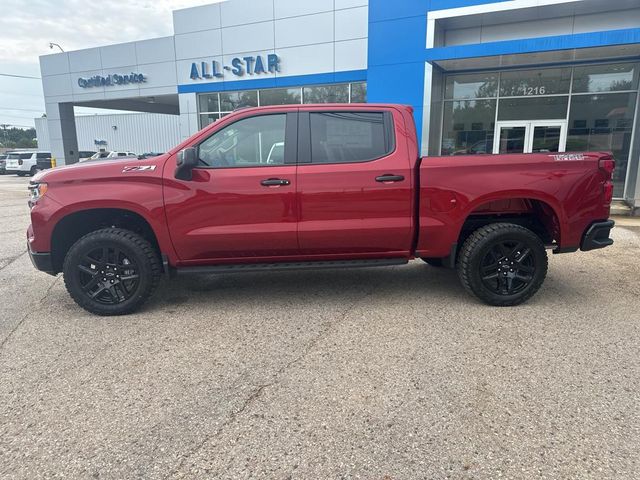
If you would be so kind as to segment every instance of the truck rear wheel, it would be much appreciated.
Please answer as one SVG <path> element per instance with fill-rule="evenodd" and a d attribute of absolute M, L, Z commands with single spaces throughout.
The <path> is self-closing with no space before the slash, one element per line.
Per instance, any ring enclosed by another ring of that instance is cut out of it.
<path fill-rule="evenodd" d="M 67 290 L 76 303 L 87 311 L 100 315 L 120 315 L 130 313 L 139 308 L 149 297 L 158 285 L 161 274 L 160 262 L 156 251 L 146 239 L 128 230 L 113 228 L 107 228 L 92 232 L 82 237 L 71 247 L 66 256 L 63 267 L 64 279 Z"/>
<path fill-rule="evenodd" d="M 543 242 L 534 232 L 519 225 L 507 223 L 493 223 L 480 228 L 469 236 L 461 249 L 458 260 L 458 274 L 465 289 L 486 303 L 495 306 L 511 306 L 523 303 L 533 296 L 540 288 L 546 276 L 548 265 L 547 255 Z"/>

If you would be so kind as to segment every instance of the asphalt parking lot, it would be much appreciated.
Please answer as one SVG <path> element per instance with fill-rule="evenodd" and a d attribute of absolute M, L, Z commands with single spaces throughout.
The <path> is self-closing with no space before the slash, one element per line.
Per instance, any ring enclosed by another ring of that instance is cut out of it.
<path fill-rule="evenodd" d="M 200 478 L 353 479 L 638 478 L 640 459 L 640 227 L 616 227 L 614 246 L 603 251 L 551 257 L 548 279 L 539 294 L 525 306 L 501 309 L 484 306 L 465 294 L 454 273 L 413 261 L 409 266 L 378 269 L 185 277 L 165 284 L 140 314 L 105 319 L 90 315 L 72 303 L 61 280 L 33 270 L 25 250 L 25 230 L 28 224 L 27 179 L 0 175 L 0 478 Z"/>

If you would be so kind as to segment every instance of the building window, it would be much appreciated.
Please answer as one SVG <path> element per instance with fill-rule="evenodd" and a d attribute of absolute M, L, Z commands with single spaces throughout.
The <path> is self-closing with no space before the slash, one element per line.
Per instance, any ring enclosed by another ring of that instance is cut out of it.
<path fill-rule="evenodd" d="M 500 97 L 535 97 L 556 94 L 568 94 L 570 89 L 571 79 L 571 68 L 548 68 L 550 69 L 527 70 L 502 72 L 500 76 Z"/>
<path fill-rule="evenodd" d="M 490 98 L 496 97 L 497 93 L 498 77 L 497 73 L 469 74 L 451 76 L 447 77 L 445 88 L 445 99 L 455 99 Z"/>
<path fill-rule="evenodd" d="M 350 84 L 350 103 L 367 103 L 367 85 L 364 81 L 360 83 L 354 83 Z"/>
<path fill-rule="evenodd" d="M 220 102 L 220 110 L 225 113 L 230 112 L 238 108 L 258 106 L 258 91 L 242 91 L 240 92 L 223 92 L 219 94 Z"/>
<path fill-rule="evenodd" d="M 318 86 L 304 87 L 303 91 L 304 104 L 319 103 L 349 103 L 349 85 L 345 84 L 346 85 L 336 85 Z"/>
<path fill-rule="evenodd" d="M 445 103 L 442 155 L 478 154 L 491 153 L 493 146 L 494 129 L 495 125 L 496 100 L 464 100 Z"/>
<path fill-rule="evenodd" d="M 200 128 L 203 128 L 239 108 L 260 106 L 311 103 L 366 103 L 367 82 L 352 83 L 312 86 L 239 91 L 202 94 L 198 95 L 198 104 Z"/>
<path fill-rule="evenodd" d="M 524 98 L 509 98 L 501 99 L 499 103 L 498 121 L 519 120 L 534 120 L 557 119 L 563 119 L 567 116 L 568 96 L 551 96 L 547 97 L 532 98 L 528 97 Z"/>
<path fill-rule="evenodd" d="M 624 191 L 624 185 L 631 147 L 633 121 L 637 97 L 637 93 L 618 93 L 604 94 L 600 93 L 595 95 L 576 95 L 572 97 L 566 151 L 609 151 L 613 153 L 616 163 L 613 180 L 614 184 L 614 196 L 622 198 Z"/>
<path fill-rule="evenodd" d="M 638 90 L 638 80 L 640 69 L 638 64 L 630 63 L 624 64 L 592 65 L 581 67 L 576 67 L 574 75 L 573 91 L 577 93 L 588 92 L 608 92 Z"/>
<path fill-rule="evenodd" d="M 260 106 L 276 105 L 297 104 L 301 103 L 302 96 L 300 88 L 282 88 L 278 89 L 268 89 L 260 91 Z"/>
<path fill-rule="evenodd" d="M 522 152 L 525 137 L 530 151 L 550 152 L 555 151 L 612 151 L 616 160 L 616 168 L 614 176 L 615 195 L 618 199 L 624 195 L 624 184 L 630 158 L 632 137 L 640 80 L 640 64 L 636 62 L 576 66 L 446 75 L 444 82 L 441 151 L 441 155 L 478 154 L 492 153 L 496 150 Z M 496 126 L 500 129 L 499 137 L 500 144 L 494 149 Z"/>

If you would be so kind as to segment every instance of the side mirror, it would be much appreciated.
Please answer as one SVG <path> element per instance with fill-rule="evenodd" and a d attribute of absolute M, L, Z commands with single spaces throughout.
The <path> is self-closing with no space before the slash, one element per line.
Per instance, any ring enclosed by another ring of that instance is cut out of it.
<path fill-rule="evenodd" d="M 188 181 L 192 180 L 192 169 L 196 167 L 198 163 L 198 156 L 195 148 L 191 147 L 184 149 L 178 153 L 178 157 L 174 177 L 177 179 Z"/>

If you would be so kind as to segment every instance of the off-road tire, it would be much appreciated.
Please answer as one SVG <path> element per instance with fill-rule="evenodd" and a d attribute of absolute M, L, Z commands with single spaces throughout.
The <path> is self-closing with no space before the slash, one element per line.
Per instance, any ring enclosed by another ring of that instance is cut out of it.
<path fill-rule="evenodd" d="M 161 276 L 162 269 L 158 253 L 148 241 L 139 235 L 128 230 L 116 228 L 105 228 L 87 234 L 79 239 L 68 251 L 63 264 L 63 270 L 65 285 L 72 298 L 79 306 L 92 313 L 105 316 L 130 314 L 135 311 L 143 305 L 158 286 Z M 80 276 L 77 272 L 81 261 L 89 251 L 105 246 L 113 246 L 119 249 L 132 259 L 137 268 L 138 274 L 138 284 L 127 299 L 115 304 L 107 305 L 92 299 L 82 288 Z"/>
<path fill-rule="evenodd" d="M 462 284 L 467 291 L 489 305 L 498 306 L 512 306 L 522 304 L 531 298 L 542 286 L 548 270 L 548 259 L 545 247 L 541 239 L 532 231 L 519 225 L 508 223 L 493 223 L 482 227 L 472 233 L 464 243 L 458 257 L 457 266 L 458 274 Z M 483 280 L 482 272 L 483 262 L 491 250 L 502 243 L 500 242 L 520 242 L 531 250 L 532 260 L 534 267 L 531 280 L 522 290 L 514 294 L 497 293 L 488 288 Z"/>

